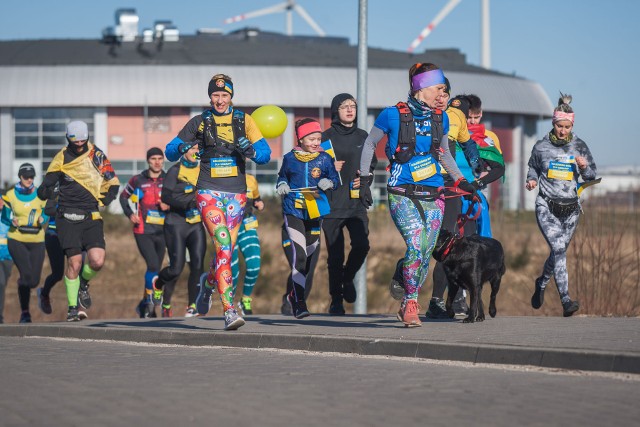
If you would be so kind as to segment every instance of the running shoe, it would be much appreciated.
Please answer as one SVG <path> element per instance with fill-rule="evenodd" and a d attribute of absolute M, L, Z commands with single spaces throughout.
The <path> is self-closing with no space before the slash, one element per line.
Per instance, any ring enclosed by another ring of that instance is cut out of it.
<path fill-rule="evenodd" d="M 162 317 L 165 318 L 169 318 L 173 317 L 172 313 L 172 309 L 169 305 L 168 307 L 164 306 L 162 308 Z"/>
<path fill-rule="evenodd" d="M 343 299 L 340 297 L 333 297 L 328 311 L 329 315 L 334 316 L 338 316 L 345 315 L 345 309 L 343 303 Z"/>
<path fill-rule="evenodd" d="M 417 327 L 421 326 L 421 322 L 419 318 L 419 313 L 421 309 L 417 301 L 415 300 L 408 300 L 401 305 L 400 309 L 397 314 L 397 318 L 405 324 L 405 327 Z"/>
<path fill-rule="evenodd" d="M 390 283 L 389 288 L 390 294 L 394 299 L 399 300 L 403 300 L 405 292 L 402 271 L 403 263 L 405 258 L 400 258 L 397 262 L 395 271 Z"/>
<path fill-rule="evenodd" d="M 140 318 L 153 318 L 157 317 L 155 310 L 155 306 L 151 300 L 152 299 L 143 298 L 140 302 L 136 308 L 136 312 Z"/>
<path fill-rule="evenodd" d="M 224 330 L 236 330 L 245 324 L 244 320 L 237 312 L 234 308 L 230 308 L 225 311 L 225 325 Z"/>
<path fill-rule="evenodd" d="M 466 302 L 464 295 L 462 295 L 459 297 L 454 299 L 452 304 L 452 308 L 454 312 L 454 315 L 456 319 L 467 317 L 468 315 L 469 308 Z"/>
<path fill-rule="evenodd" d="M 207 282 L 206 280 L 208 273 L 203 273 L 200 278 L 200 282 L 199 286 L 200 288 L 199 293 L 196 299 L 196 308 L 199 315 L 203 316 L 207 314 L 210 309 L 212 304 L 211 297 L 213 292 L 213 288 L 206 286 Z"/>
<path fill-rule="evenodd" d="M 37 290 L 37 294 L 39 305 L 39 307 L 44 314 L 51 314 L 52 312 L 52 308 L 50 298 L 49 296 L 44 296 L 42 293 L 43 288 L 38 288 Z"/>
<path fill-rule="evenodd" d="M 355 286 L 353 279 L 349 280 L 345 280 L 343 283 L 343 296 L 344 300 L 348 303 L 353 303 L 355 302 L 357 298 L 357 294 Z"/>
<path fill-rule="evenodd" d="M 91 307 L 92 303 L 91 297 L 89 293 L 89 282 L 83 278 L 81 273 L 79 277 L 80 279 L 80 285 L 78 293 L 78 302 L 81 307 L 85 309 L 89 309 Z"/>
<path fill-rule="evenodd" d="M 77 307 L 69 307 L 67 317 L 67 322 L 73 322 L 80 321 L 79 312 Z"/>
<path fill-rule="evenodd" d="M 159 306 L 162 304 L 163 296 L 163 290 L 162 286 L 159 290 L 156 286 L 157 281 L 158 282 L 159 278 L 158 276 L 154 276 L 152 280 L 153 291 L 152 292 L 152 300 L 155 306 Z"/>
<path fill-rule="evenodd" d="M 577 301 L 568 300 L 562 303 L 563 309 L 563 317 L 569 317 L 579 310 L 579 302 Z"/>
<path fill-rule="evenodd" d="M 301 319 L 310 316 L 308 309 L 304 300 L 296 301 L 293 295 L 289 294 L 287 298 L 291 308 L 293 314 L 297 319 Z"/>
<path fill-rule="evenodd" d="M 288 294 L 284 294 L 282 298 L 281 313 L 282 315 L 289 316 L 293 315 L 292 308 L 291 310 L 291 305 L 288 300 Z"/>
<path fill-rule="evenodd" d="M 21 314 L 20 318 L 19 323 L 32 323 L 32 321 L 30 313 L 27 311 L 23 311 Z"/>
<path fill-rule="evenodd" d="M 535 280 L 535 291 L 531 299 L 531 304 L 534 309 L 539 309 L 543 305 L 544 301 L 544 294 L 545 288 L 542 287 L 542 278 L 540 277 Z"/>
<path fill-rule="evenodd" d="M 440 298 L 434 297 L 429 301 L 429 306 L 424 316 L 429 319 L 448 319 L 450 318 L 447 312 L 444 300 Z"/>
<path fill-rule="evenodd" d="M 243 296 L 241 299 L 240 304 L 238 304 L 238 307 L 242 314 L 243 315 L 251 315 L 253 314 L 252 309 L 251 302 L 252 304 L 252 298 L 247 296 Z"/>
<path fill-rule="evenodd" d="M 193 305 L 188 306 L 185 313 L 185 318 L 195 317 L 198 316 L 197 310 L 196 309 L 195 304 L 191 304 Z"/>

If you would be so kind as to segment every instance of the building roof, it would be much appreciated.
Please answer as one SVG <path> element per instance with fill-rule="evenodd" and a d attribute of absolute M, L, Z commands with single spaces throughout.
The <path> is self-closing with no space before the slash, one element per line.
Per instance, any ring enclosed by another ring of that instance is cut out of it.
<path fill-rule="evenodd" d="M 334 37 L 288 36 L 248 28 L 228 34 L 206 34 L 194 36 L 181 36 L 177 42 L 141 42 L 106 43 L 99 40 L 29 40 L 0 42 L 0 107 L 73 106 L 187 106 L 207 105 L 206 87 L 211 76 L 219 71 L 231 75 L 237 88 L 234 102 L 239 105 L 275 104 L 282 107 L 303 106 L 309 107 L 328 106 L 333 95 L 342 92 L 356 93 L 357 47 L 349 44 L 347 39 Z M 452 83 L 454 93 L 476 93 L 481 97 L 486 111 L 548 116 L 554 107 L 538 83 L 468 64 L 464 55 L 454 49 L 442 49 L 415 54 L 369 47 L 368 55 L 368 103 L 370 108 L 381 108 L 407 96 L 407 69 L 415 62 L 433 62 L 442 67 Z"/>

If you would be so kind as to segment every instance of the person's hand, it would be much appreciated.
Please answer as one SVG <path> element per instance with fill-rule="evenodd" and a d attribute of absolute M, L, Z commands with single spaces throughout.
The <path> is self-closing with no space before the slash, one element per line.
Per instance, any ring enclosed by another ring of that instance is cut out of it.
<path fill-rule="evenodd" d="M 12 224 L 16 229 L 19 225 L 17 218 L 14 217 L 12 220 Z"/>
<path fill-rule="evenodd" d="M 340 172 L 342 169 L 345 162 L 343 159 L 343 161 L 339 161 L 335 160 L 334 163 L 336 171 Z"/>
<path fill-rule="evenodd" d="M 260 211 L 264 210 L 264 206 L 265 206 L 263 201 L 261 200 L 255 200 L 253 204 L 256 209 L 258 209 L 258 211 Z"/>
<path fill-rule="evenodd" d="M 41 215 L 38 219 L 38 224 L 40 225 L 44 223 L 44 219 Z"/>
<path fill-rule="evenodd" d="M 327 178 L 323 178 L 321 179 L 320 179 L 317 185 L 321 190 L 325 191 L 329 190 L 333 188 L 333 182 Z"/>
<path fill-rule="evenodd" d="M 372 195 L 370 187 L 371 187 L 373 180 L 373 174 L 368 175 L 360 177 L 359 187 L 360 189 L 359 194 L 361 203 L 366 207 L 364 208 L 369 208 L 373 203 Z"/>
<path fill-rule="evenodd" d="M 134 224 L 136 225 L 140 224 L 140 220 L 138 216 L 134 213 L 132 213 L 129 217 L 130 221 Z"/>
<path fill-rule="evenodd" d="M 582 156 L 576 156 L 575 159 L 577 165 L 581 170 L 585 169 L 588 165 L 586 158 Z"/>
<path fill-rule="evenodd" d="M 291 190 L 289 185 L 285 182 L 281 182 L 277 187 L 276 189 L 276 193 L 279 195 L 284 197 L 285 196 L 290 193 Z"/>
<path fill-rule="evenodd" d="M 355 189 L 361 188 L 360 187 L 360 177 L 356 177 L 352 182 L 352 188 Z"/>
<path fill-rule="evenodd" d="M 469 194 L 462 195 L 464 199 L 471 201 L 478 196 L 476 194 L 477 191 L 475 187 L 465 179 L 462 179 L 458 184 L 457 188 Z"/>
<path fill-rule="evenodd" d="M 170 210 L 170 206 L 167 204 L 163 202 L 160 202 L 159 207 L 160 205 L 160 210 L 165 211 L 166 211 Z"/>
<path fill-rule="evenodd" d="M 525 188 L 530 191 L 536 188 L 537 186 L 537 181 L 533 180 L 528 180 L 526 183 Z"/>

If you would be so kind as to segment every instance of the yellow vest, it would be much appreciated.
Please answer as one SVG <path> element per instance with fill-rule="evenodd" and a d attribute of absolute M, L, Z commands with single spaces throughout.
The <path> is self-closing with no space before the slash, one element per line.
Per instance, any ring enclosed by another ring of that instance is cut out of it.
<path fill-rule="evenodd" d="M 33 192 L 34 199 L 26 202 L 19 200 L 15 192 L 15 188 L 11 188 L 2 198 L 13 213 L 13 218 L 17 219 L 19 226 L 41 226 L 39 231 L 35 234 L 29 234 L 22 232 L 12 224 L 7 235 L 9 239 L 27 243 L 33 243 L 44 242 L 44 226 L 39 225 L 39 220 L 42 216 L 46 201 L 40 200 Z"/>

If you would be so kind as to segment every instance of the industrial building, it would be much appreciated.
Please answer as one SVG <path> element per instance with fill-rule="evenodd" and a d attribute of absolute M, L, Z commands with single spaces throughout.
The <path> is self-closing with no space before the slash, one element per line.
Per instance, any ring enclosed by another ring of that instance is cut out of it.
<path fill-rule="evenodd" d="M 282 136 L 269 140 L 273 152 L 272 163 L 254 168 L 264 193 L 271 193 L 282 155 L 294 146 L 293 123 L 297 118 L 314 117 L 329 127 L 331 98 L 342 91 L 356 95 L 357 46 L 350 45 L 347 38 L 284 35 L 247 28 L 225 34 L 218 31 L 203 30 L 194 35 L 184 35 L 168 21 L 158 21 L 152 30 L 138 31 L 135 11 L 118 11 L 116 26 L 94 39 L 0 41 L 0 180 L 3 185 L 16 181 L 18 166 L 25 161 L 33 163 L 41 177 L 52 157 L 65 143 L 65 124 L 72 120 L 84 120 L 89 124 L 93 141 L 106 152 L 123 182 L 146 167 L 145 152 L 151 146 L 164 147 L 190 118 L 208 106 L 207 86 L 212 74 L 225 73 L 233 78 L 235 88 L 234 105 L 249 113 L 261 105 L 274 104 L 284 109 L 290 124 Z M 507 167 L 506 182 L 494 185 L 491 197 L 507 209 L 532 208 L 533 195 L 524 195 L 523 186 L 528 156 L 536 139 L 537 122 L 550 116 L 553 106 L 541 86 L 534 81 L 489 70 L 467 63 L 465 56 L 456 49 L 431 50 L 414 54 L 371 47 L 368 51 L 368 122 L 370 127 L 380 109 L 406 99 L 408 87 L 407 69 L 415 62 L 432 62 L 443 68 L 453 87 L 452 94 L 475 93 L 483 99 L 485 125 L 499 136 Z M 376 196 L 384 196 L 386 158 L 376 179 Z M 378 156 L 384 158 L 383 147 L 379 147 Z"/>

